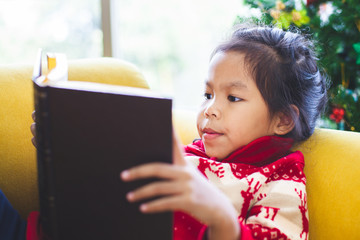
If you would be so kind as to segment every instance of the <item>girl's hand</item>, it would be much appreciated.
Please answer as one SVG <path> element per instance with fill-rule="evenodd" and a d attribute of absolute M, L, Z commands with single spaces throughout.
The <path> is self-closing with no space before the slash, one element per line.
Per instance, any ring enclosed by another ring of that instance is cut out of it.
<path fill-rule="evenodd" d="M 141 187 L 127 194 L 127 198 L 130 202 L 134 202 L 155 197 L 157 198 L 141 205 L 140 210 L 145 213 L 150 213 L 166 211 L 182 211 L 189 214 L 208 226 L 210 239 L 235 239 L 240 237 L 240 230 L 236 211 L 227 197 L 218 189 L 214 186 L 195 168 L 186 162 L 183 156 L 182 151 L 175 134 L 173 134 L 173 160 L 174 164 L 158 163 L 151 163 L 138 166 L 125 171 L 121 173 L 121 178 L 125 181 L 131 181 L 140 179 L 156 177 L 164 180 L 154 182 Z"/>
<path fill-rule="evenodd" d="M 36 147 L 36 130 L 35 115 L 35 111 L 33 111 L 32 114 L 32 118 L 34 122 L 31 124 L 30 129 L 33 136 L 31 140 L 33 145 Z"/>

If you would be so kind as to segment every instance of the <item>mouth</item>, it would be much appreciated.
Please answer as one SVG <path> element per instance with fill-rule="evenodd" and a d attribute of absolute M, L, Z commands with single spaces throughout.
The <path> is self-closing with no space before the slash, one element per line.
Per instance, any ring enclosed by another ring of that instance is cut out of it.
<path fill-rule="evenodd" d="M 204 140 L 211 140 L 216 139 L 216 138 L 224 135 L 225 134 L 216 131 L 210 128 L 204 128 L 202 132 L 203 132 L 203 136 L 202 134 Z"/>

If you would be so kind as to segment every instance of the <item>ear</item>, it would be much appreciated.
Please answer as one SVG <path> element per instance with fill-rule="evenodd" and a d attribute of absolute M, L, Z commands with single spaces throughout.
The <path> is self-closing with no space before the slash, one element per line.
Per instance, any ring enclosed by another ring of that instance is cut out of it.
<path fill-rule="evenodd" d="M 276 114 L 275 119 L 274 133 L 277 135 L 284 135 L 288 133 L 294 128 L 295 124 L 295 123 L 298 119 L 299 115 L 299 110 L 297 106 L 293 105 L 291 105 L 294 114 L 289 113 L 279 112 Z"/>

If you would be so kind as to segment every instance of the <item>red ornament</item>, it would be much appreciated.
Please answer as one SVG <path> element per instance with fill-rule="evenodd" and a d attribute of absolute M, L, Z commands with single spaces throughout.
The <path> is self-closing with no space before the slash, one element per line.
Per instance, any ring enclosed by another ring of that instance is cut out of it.
<path fill-rule="evenodd" d="M 330 119 L 336 121 L 334 122 L 338 123 L 344 118 L 345 110 L 342 108 L 338 108 L 334 107 L 332 111 L 332 114 L 330 114 Z"/>
<path fill-rule="evenodd" d="M 313 3 L 317 2 L 317 0 L 307 0 L 306 3 L 307 6 L 311 5 Z"/>

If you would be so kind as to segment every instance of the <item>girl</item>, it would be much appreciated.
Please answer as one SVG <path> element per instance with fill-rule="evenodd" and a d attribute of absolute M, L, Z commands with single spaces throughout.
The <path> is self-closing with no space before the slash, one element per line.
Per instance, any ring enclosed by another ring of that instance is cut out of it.
<path fill-rule="evenodd" d="M 145 213 L 168 211 L 175 211 L 174 224 L 174 239 L 254 239 L 308 239 L 308 219 L 303 156 L 300 151 L 290 152 L 292 145 L 310 137 L 314 130 L 315 123 L 326 103 L 326 79 L 320 72 L 316 62 L 311 42 L 298 34 L 267 27 L 238 28 L 229 40 L 217 47 L 212 56 L 205 84 L 205 100 L 198 115 L 197 126 L 201 139 L 185 147 L 185 154 L 180 148 L 175 135 L 173 164 L 152 163 L 135 167 L 121 173 L 121 178 L 125 181 L 156 177 L 164 180 L 152 183 L 128 193 L 127 197 L 130 202 L 152 199 L 141 205 L 140 210 Z"/>

